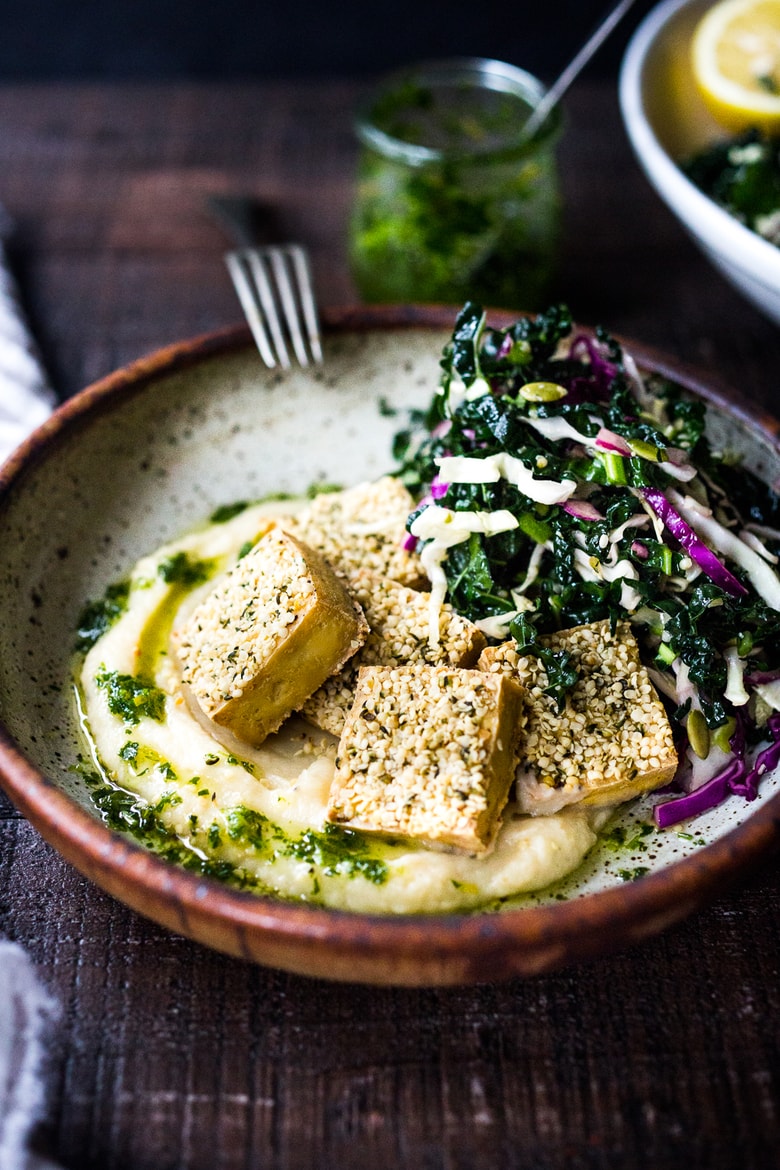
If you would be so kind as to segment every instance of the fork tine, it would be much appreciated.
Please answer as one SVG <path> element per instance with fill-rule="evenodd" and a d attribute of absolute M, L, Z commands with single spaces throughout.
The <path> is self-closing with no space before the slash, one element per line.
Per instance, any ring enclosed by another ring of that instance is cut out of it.
<path fill-rule="evenodd" d="M 229 252 L 224 259 L 238 298 L 262 358 L 266 365 L 271 369 L 277 364 L 263 320 L 258 309 L 255 292 L 243 263 L 241 254 L 237 252 Z"/>
<path fill-rule="evenodd" d="M 298 362 L 305 367 L 313 361 L 321 363 L 323 358 L 311 273 L 306 252 L 299 244 L 277 246 L 244 248 L 226 254 L 225 260 L 236 290 L 263 360 L 270 368 L 279 364 L 288 369 L 291 364 L 287 341 L 291 342 Z"/>
<path fill-rule="evenodd" d="M 311 270 L 307 254 L 299 245 L 292 245 L 289 249 L 290 256 L 296 272 L 298 283 L 299 293 L 311 351 L 315 362 L 319 363 L 323 362 L 323 356 L 318 323 Z"/>
<path fill-rule="evenodd" d="M 291 363 L 280 322 L 276 301 L 264 262 L 272 249 L 246 249 L 244 254 L 250 267 L 257 289 L 262 309 L 265 314 L 267 322 L 276 350 L 279 363 L 285 368 L 289 368 Z"/>
<path fill-rule="evenodd" d="M 287 327 L 297 358 L 302 366 L 309 366 L 309 357 L 304 342 L 300 321 L 300 315 L 286 262 L 291 256 L 291 249 L 278 247 L 270 247 L 267 253 L 276 282 Z"/>

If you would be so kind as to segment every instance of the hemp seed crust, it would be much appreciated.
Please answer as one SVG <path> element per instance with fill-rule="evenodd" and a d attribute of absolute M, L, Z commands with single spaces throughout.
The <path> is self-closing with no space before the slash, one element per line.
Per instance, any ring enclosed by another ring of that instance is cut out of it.
<path fill-rule="evenodd" d="M 304 509 L 278 522 L 283 528 L 321 554 L 339 575 L 348 575 L 364 568 L 413 588 L 423 588 L 427 582 L 427 577 L 417 554 L 403 549 L 406 536 L 406 522 L 415 505 L 413 497 L 398 479 L 387 476 L 373 482 L 362 483 L 344 491 L 320 494 Z"/>
<path fill-rule="evenodd" d="M 539 637 L 541 644 L 554 651 L 567 651 L 580 678 L 567 695 L 564 709 L 559 711 L 555 699 L 544 692 L 548 684 L 547 670 L 537 656 L 520 654 L 514 640 L 486 649 L 479 658 L 479 669 L 517 679 L 525 690 L 526 725 L 520 747 L 521 760 L 518 770 L 517 801 L 522 812 L 547 814 L 574 801 L 595 805 L 618 803 L 667 783 L 675 774 L 678 762 L 668 717 L 643 665 L 629 623 L 619 621 L 613 635 L 607 620 Z"/>
<path fill-rule="evenodd" d="M 206 718 L 246 743 L 258 745 L 361 647 L 369 631 L 360 607 L 321 556 L 280 529 L 273 529 L 222 576 L 213 589 L 173 634 L 172 641 L 186 693 Z"/>
<path fill-rule="evenodd" d="M 429 593 L 418 592 L 368 570 L 364 570 L 347 578 L 346 583 L 350 593 L 362 607 L 370 628 L 365 644 L 338 673 L 327 680 L 303 705 L 302 714 L 307 720 L 336 736 L 340 735 L 353 702 L 359 667 L 373 665 L 397 666 L 419 662 L 473 668 L 486 642 L 485 636 L 475 625 L 455 612 L 449 604 L 442 605 L 440 616 L 440 636 L 438 644 L 432 646 L 429 640 Z"/>
<path fill-rule="evenodd" d="M 374 666 L 360 668 L 355 700 L 340 740 L 328 811 L 329 820 L 366 832 L 413 839 L 430 846 L 476 854 L 485 852 L 494 840 L 515 770 L 517 737 L 522 723 L 522 691 L 515 681 L 501 674 L 489 675 L 479 671 L 418 663 L 398 668 Z"/>

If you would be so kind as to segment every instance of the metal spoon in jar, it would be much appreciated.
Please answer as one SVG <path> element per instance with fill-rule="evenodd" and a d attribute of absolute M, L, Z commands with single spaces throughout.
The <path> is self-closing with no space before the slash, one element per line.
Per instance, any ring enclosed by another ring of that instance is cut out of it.
<path fill-rule="evenodd" d="M 523 127 L 523 138 L 530 138 L 541 128 L 551 112 L 583 68 L 621 20 L 633 4 L 635 0 L 621 0 L 618 4 L 612 9 L 549 88 L 536 106 Z"/>

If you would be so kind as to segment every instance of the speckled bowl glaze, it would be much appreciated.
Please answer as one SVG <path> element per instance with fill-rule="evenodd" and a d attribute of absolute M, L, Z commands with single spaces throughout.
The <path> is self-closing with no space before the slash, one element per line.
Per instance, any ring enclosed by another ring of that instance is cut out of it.
<path fill-rule="evenodd" d="M 399 918 L 349 914 L 252 895 L 177 868 L 104 827 L 74 766 L 83 747 L 72 683 L 74 629 L 85 602 L 102 594 L 107 584 L 123 577 L 141 555 L 203 521 L 217 506 L 282 490 L 298 492 L 317 479 L 347 483 L 379 475 L 390 467 L 390 438 L 400 422 L 379 407 L 381 400 L 398 408 L 426 404 L 438 378 L 438 354 L 454 322 L 451 310 L 409 309 L 353 310 L 326 316 L 326 363 L 314 372 L 270 373 L 263 368 L 243 329 L 173 346 L 114 374 L 69 401 L 0 469 L 0 779 L 10 798 L 62 855 L 104 890 L 175 932 L 247 960 L 319 977 L 380 984 L 453 985 L 531 975 L 651 936 L 696 909 L 780 841 L 778 776 L 767 778 L 754 805 L 735 799 L 696 821 L 690 834 L 657 833 L 625 852 L 598 845 L 579 872 L 564 885 L 497 913 Z M 756 416 L 744 402 L 640 347 L 631 347 L 640 363 L 675 378 L 710 402 L 716 436 L 741 452 L 768 482 L 780 475 L 780 451 L 774 422 Z M 641 801 L 625 814 L 625 828 L 649 816 Z"/>

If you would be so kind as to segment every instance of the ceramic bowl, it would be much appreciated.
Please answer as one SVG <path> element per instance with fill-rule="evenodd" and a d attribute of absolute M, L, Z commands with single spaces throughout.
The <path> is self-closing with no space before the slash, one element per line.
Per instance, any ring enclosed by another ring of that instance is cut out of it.
<path fill-rule="evenodd" d="M 400 421 L 378 405 L 382 399 L 398 408 L 426 405 L 438 381 L 440 349 L 454 322 L 450 310 L 378 309 L 326 316 L 326 362 L 314 371 L 266 372 L 243 329 L 174 346 L 107 377 L 64 405 L 0 470 L 0 779 L 10 798 L 60 853 L 104 890 L 160 924 L 216 949 L 267 965 L 324 978 L 405 985 L 461 984 L 530 975 L 650 936 L 694 910 L 777 843 L 780 805 L 775 778 L 767 779 L 754 805 L 735 799 L 697 821 L 696 834 L 657 833 L 652 848 L 634 856 L 596 849 L 563 893 L 540 895 L 499 913 L 401 918 L 350 914 L 250 894 L 173 866 L 103 825 L 75 765 L 84 749 L 73 685 L 74 630 L 83 605 L 125 575 L 139 557 L 203 521 L 218 506 L 280 490 L 298 492 L 318 478 L 349 483 L 378 476 L 391 466 L 390 440 Z M 768 481 L 780 474 L 780 451 L 773 424 L 751 414 L 747 406 L 661 358 L 634 347 L 641 364 L 674 377 L 710 401 L 716 437 L 741 451 Z M 626 882 L 625 869 L 640 864 L 646 876 Z M 626 815 L 648 819 L 648 807 L 639 804 Z"/>
<path fill-rule="evenodd" d="M 689 46 L 693 30 L 702 13 L 711 5 L 708 0 L 666 0 L 651 11 L 631 39 L 620 72 L 619 92 L 622 115 L 631 144 L 648 179 L 711 262 L 748 300 L 774 321 L 780 321 L 780 249 L 758 236 L 702 193 L 685 176 L 678 165 L 702 147 L 726 136 L 726 132 L 713 121 L 697 92 L 689 62 Z"/>

